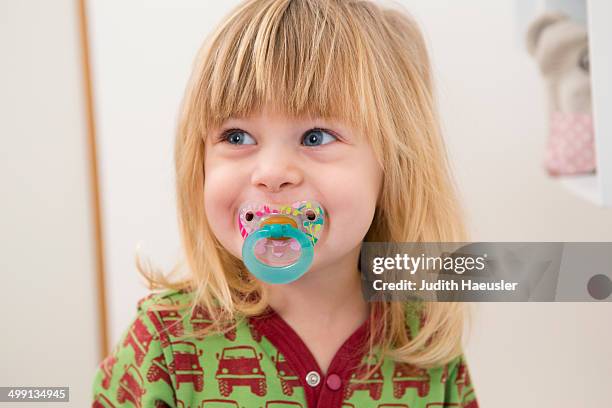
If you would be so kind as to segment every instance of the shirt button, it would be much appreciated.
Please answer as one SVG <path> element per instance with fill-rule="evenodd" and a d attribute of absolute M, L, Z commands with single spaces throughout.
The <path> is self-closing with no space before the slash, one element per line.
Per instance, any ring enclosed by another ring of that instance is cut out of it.
<path fill-rule="evenodd" d="M 326 384 L 328 388 L 335 391 L 341 388 L 342 382 L 342 381 L 339 375 L 335 374 L 332 374 L 327 377 Z"/>
<path fill-rule="evenodd" d="M 308 385 L 312 387 L 316 387 L 319 384 L 320 380 L 320 376 L 318 372 L 314 371 L 311 371 L 307 373 L 306 377 L 306 381 Z"/>

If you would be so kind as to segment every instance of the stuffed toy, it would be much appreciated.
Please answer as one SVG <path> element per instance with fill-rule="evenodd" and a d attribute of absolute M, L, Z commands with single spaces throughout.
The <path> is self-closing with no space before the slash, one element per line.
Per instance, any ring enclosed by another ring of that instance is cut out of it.
<path fill-rule="evenodd" d="M 591 90 L 587 28 L 562 13 L 546 13 L 534 20 L 529 26 L 527 33 L 527 50 L 537 63 L 547 88 L 550 125 L 544 161 L 544 165 L 549 175 L 553 176 L 591 173 L 595 171 L 595 156 L 593 124 L 591 106 Z"/>

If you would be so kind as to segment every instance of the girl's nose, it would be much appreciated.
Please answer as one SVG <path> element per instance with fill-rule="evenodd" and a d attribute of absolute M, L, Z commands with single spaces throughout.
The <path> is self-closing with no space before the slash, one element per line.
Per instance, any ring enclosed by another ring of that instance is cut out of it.
<path fill-rule="evenodd" d="M 295 159 L 288 155 L 282 154 L 278 151 L 275 153 L 270 151 L 268 155 L 259 156 L 257 165 L 251 177 L 252 183 L 257 189 L 263 189 L 267 192 L 273 193 L 292 188 L 300 184 L 303 176 L 298 164 Z"/>

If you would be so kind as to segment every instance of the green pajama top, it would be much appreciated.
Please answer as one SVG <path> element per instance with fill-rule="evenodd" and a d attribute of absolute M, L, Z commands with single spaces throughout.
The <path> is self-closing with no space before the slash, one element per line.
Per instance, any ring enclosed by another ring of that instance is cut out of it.
<path fill-rule="evenodd" d="M 463 354 L 442 367 L 423 369 L 386 359 L 379 370 L 366 380 L 357 378 L 364 366 L 358 366 L 366 358 L 358 351 L 367 337 L 369 326 L 368 320 L 350 336 L 335 354 L 326 374 L 322 373 L 311 353 L 292 328 L 269 307 L 267 314 L 242 320 L 236 329 L 225 334 L 212 334 L 201 338 L 177 339 L 181 334 L 211 323 L 204 310 L 197 306 L 191 315 L 188 309 L 177 312 L 151 310 L 151 304 L 170 304 L 188 301 L 189 292 L 169 290 L 162 293 L 149 295 L 139 301 L 136 316 L 112 351 L 99 365 L 93 381 L 92 407 L 263 408 L 438 408 L 447 407 L 478 408 L 478 403 Z M 419 328 L 419 317 L 407 312 L 407 324 L 412 334 Z"/>

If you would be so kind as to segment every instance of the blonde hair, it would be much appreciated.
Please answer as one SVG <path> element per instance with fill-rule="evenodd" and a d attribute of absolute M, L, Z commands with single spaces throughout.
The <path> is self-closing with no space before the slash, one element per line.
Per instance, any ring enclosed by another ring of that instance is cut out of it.
<path fill-rule="evenodd" d="M 149 280 L 150 288 L 191 289 L 195 294 L 191 308 L 201 305 L 210 311 L 215 323 L 206 330 L 228 331 L 237 317 L 259 314 L 267 308 L 267 297 L 259 282 L 248 273 L 243 263 L 223 248 L 210 229 L 204 207 L 204 146 L 209 133 L 231 116 L 249 115 L 270 104 L 291 117 L 310 115 L 341 120 L 368 137 L 380 166 L 384 169 L 383 187 L 372 224 L 363 241 L 392 242 L 467 242 L 467 236 L 456 188 L 452 180 L 435 105 L 429 58 L 424 40 L 416 23 L 405 11 L 379 5 L 368 0 L 247 0 L 234 9 L 203 45 L 197 56 L 182 105 L 175 150 L 178 218 L 189 276 L 175 283 L 137 262 L 138 269 Z M 422 302 L 420 310 L 424 319 L 417 335 L 412 336 L 407 329 L 406 303 L 397 302 L 373 302 L 370 307 L 372 315 L 369 351 L 375 347 L 393 359 L 425 368 L 444 364 L 461 354 L 463 326 L 466 314 L 462 303 Z"/>

